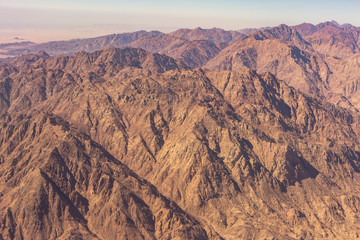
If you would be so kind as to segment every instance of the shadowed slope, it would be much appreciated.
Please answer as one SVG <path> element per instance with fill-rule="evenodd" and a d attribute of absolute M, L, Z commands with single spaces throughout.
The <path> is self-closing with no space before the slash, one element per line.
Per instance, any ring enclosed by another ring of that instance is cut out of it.
<path fill-rule="evenodd" d="M 70 127 L 68 123 L 61 118 L 45 114 L 41 114 L 37 116 L 20 116 L 16 119 L 5 123 L 1 131 L 1 163 L 0 178 L 2 182 L 0 189 L 0 217 L 2 221 L 0 236 L 9 239 L 77 239 L 81 238 L 100 239 L 208 239 L 208 235 L 198 222 L 180 209 L 177 205 L 162 196 L 154 187 L 139 177 L 87 136 Z"/>
<path fill-rule="evenodd" d="M 50 112 L 69 122 L 70 133 L 81 131 L 80 135 L 97 142 L 102 149 L 122 164 L 111 163 L 106 173 L 113 179 L 124 164 L 135 172 L 132 176 L 138 175 L 152 184 L 163 196 L 176 202 L 184 216 L 184 225 L 172 225 L 168 231 L 185 239 L 206 236 L 211 239 L 217 239 L 215 231 L 226 239 L 261 239 L 274 237 L 278 239 L 336 239 L 355 238 L 360 233 L 357 213 L 359 209 L 359 150 L 358 114 L 308 96 L 289 86 L 268 73 L 260 75 L 253 71 L 231 72 L 210 72 L 199 69 L 187 70 L 176 67 L 164 72 L 150 71 L 145 67 L 131 65 L 134 59 L 139 59 L 136 49 L 130 55 L 135 58 L 123 58 L 117 66 L 132 66 L 112 68 L 113 55 L 104 53 L 80 54 L 87 64 L 66 64 L 63 70 L 48 67 L 64 58 L 50 58 L 26 65 L 4 65 L 1 71 L 1 91 L 9 107 L 3 112 L 2 121 L 5 137 L 12 129 L 19 128 L 19 141 L 31 140 L 33 126 L 23 131 L 18 125 L 10 126 L 20 112 L 36 116 L 38 111 Z M 130 218 L 136 224 L 132 234 L 154 233 L 145 226 L 152 226 L 145 216 L 137 220 L 131 211 Z M 145 192 L 135 190 L 134 194 L 146 204 L 144 212 L 152 208 L 153 191 Z M 22 172 L 15 161 L 27 162 L 28 156 L 17 158 L 10 154 L 4 161 L 8 167 L 14 162 L 13 172 Z M 99 227 L 96 231 L 88 225 L 90 232 L 79 230 L 80 234 L 106 234 L 106 226 Z M 51 129 L 48 137 L 64 136 L 68 135 Z M 10 149 L 19 145 L 9 142 L 9 138 L 1 142 Z M 87 190 L 86 195 L 89 202 L 96 200 Z M 61 158 L 66 159 L 63 148 L 58 147 Z M 113 210 L 103 214 L 114 220 Z M 104 204 L 97 207 L 100 212 L 108 209 Z M 193 229 L 189 229 L 187 223 L 197 223 Z M 125 223 L 118 228 L 130 231 Z M 151 210 L 150 216 L 157 216 L 157 210 Z M 8 168 L 0 164 L 1 171 L 6 172 Z M 29 153 L 34 151 L 42 148 L 34 146 Z M 160 69 L 167 68 L 159 60 Z M 188 230 L 174 231 L 181 226 Z M 192 219 L 185 212 L 192 212 Z M 155 238 L 160 238 L 155 229 Z M 40 93 L 47 93 L 45 99 Z M 80 217 L 75 223 L 81 224 Z M 6 199 L 11 195 L 3 194 Z"/>

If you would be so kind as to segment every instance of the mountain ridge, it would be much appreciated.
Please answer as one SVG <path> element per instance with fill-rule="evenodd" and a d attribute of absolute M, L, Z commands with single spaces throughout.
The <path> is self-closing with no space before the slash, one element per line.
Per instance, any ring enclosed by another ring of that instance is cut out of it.
<path fill-rule="evenodd" d="M 341 25 L 335 22 L 327 22 L 316 25 L 304 24 L 293 26 L 282 25 L 255 30 L 247 29 L 241 33 L 219 29 L 183 29 L 167 34 L 154 31 L 119 34 L 47 45 L 53 52 L 37 51 L 17 46 L 5 46 L 15 53 L 30 53 L 0 62 L 0 239 L 247 239 L 307 239 L 357 239 L 360 235 L 360 124 L 359 62 L 358 47 L 359 28 L 346 24 Z M 54 56 L 63 51 L 64 55 Z"/>
<path fill-rule="evenodd" d="M 110 49 L 92 53 L 81 52 L 70 57 L 50 57 L 40 52 L 32 62 L 33 55 L 24 56 L 15 61 L 0 64 L 0 94 L 3 106 L 1 115 L 0 164 L 0 203 L 1 237 L 20 239 L 22 234 L 30 238 L 43 237 L 73 238 L 80 237 L 111 239 L 115 236 L 120 238 L 165 239 L 336 239 L 356 238 L 360 234 L 358 212 L 360 208 L 359 187 L 360 159 L 358 114 L 315 97 L 305 94 L 268 72 L 260 74 L 253 70 L 221 71 L 182 68 L 168 63 L 178 63 L 170 57 L 154 58 L 154 54 L 138 49 Z M 40 209 L 44 201 L 49 213 L 36 210 L 43 218 L 31 215 L 31 209 Z M 22 201 L 18 193 L 36 198 L 27 197 L 28 201 Z M 27 192 L 29 185 L 36 186 L 33 192 Z M 14 209 L 7 209 L 12 199 Z M 21 219 L 22 213 L 32 217 Z M 285 44 L 280 39 L 274 39 L 278 43 Z M 51 231 L 44 226 L 52 226 Z"/>

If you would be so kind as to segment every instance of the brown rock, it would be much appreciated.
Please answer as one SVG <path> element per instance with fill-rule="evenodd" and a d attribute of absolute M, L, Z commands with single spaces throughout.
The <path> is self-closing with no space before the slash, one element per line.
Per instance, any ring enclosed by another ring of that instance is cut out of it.
<path fill-rule="evenodd" d="M 253 70 L 212 72 L 200 69 L 186 70 L 173 58 L 136 49 L 111 49 L 90 54 L 80 53 L 70 57 L 38 57 L 35 61 L 25 62 L 31 55 L 1 65 L 0 91 L 6 109 L 2 110 L 0 134 L 0 205 L 1 233 L 3 238 L 94 238 L 111 239 L 115 238 L 176 239 L 339 239 L 356 238 L 360 231 L 357 217 L 360 167 L 358 114 L 302 93 L 269 73 L 259 74 Z M 293 49 L 277 38 L 260 41 L 276 42 L 286 50 Z"/>

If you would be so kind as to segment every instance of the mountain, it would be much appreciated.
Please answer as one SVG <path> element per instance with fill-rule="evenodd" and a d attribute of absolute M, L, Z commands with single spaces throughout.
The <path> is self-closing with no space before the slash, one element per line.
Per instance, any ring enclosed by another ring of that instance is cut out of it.
<path fill-rule="evenodd" d="M 20 115 L 12 120 L 6 122 L 1 129 L 1 169 L 0 174 L 2 181 L 1 190 L 1 205 L 0 209 L 2 222 L 0 230 L 0 238 L 5 239 L 141 239 L 154 239 L 158 238 L 169 239 L 207 239 L 207 233 L 198 221 L 180 209 L 177 205 L 160 194 L 153 186 L 122 164 L 88 136 L 70 127 L 68 122 L 61 118 L 46 113 L 36 115 Z"/>
<path fill-rule="evenodd" d="M 348 58 L 340 58 L 333 56 L 329 56 L 319 52 L 317 47 L 312 42 L 305 39 L 294 29 L 283 25 L 263 30 L 255 33 L 242 40 L 237 41 L 221 51 L 217 56 L 207 62 L 203 67 L 213 70 L 229 70 L 236 71 L 248 69 L 256 70 L 260 73 L 270 72 L 280 79 L 284 80 L 290 85 L 308 94 L 314 94 L 338 105 L 352 109 L 355 107 L 359 109 L 359 94 L 357 84 L 359 80 L 357 76 L 360 71 L 358 60 L 354 55 Z"/>
<path fill-rule="evenodd" d="M 151 52 L 165 54 L 178 60 L 184 63 L 188 66 L 192 68 L 201 67 L 211 59 L 216 56 L 224 45 L 222 44 L 216 44 L 210 41 L 206 40 L 193 40 L 191 41 L 169 35 L 164 35 L 157 37 L 148 37 L 142 38 L 129 44 L 128 46 L 137 48 L 141 48 Z"/>
<path fill-rule="evenodd" d="M 295 30 L 281 24 L 280 26 L 257 32 L 242 40 L 237 41 L 221 51 L 217 56 L 209 61 L 204 67 L 213 70 L 219 71 L 223 70 L 240 71 L 248 69 L 256 70 L 260 73 L 270 72 L 294 87 L 306 93 L 317 94 L 324 95 L 323 91 L 326 91 L 326 87 L 324 86 L 325 80 L 329 74 L 329 70 L 323 59 L 312 51 L 305 51 L 311 47 Z"/>
<path fill-rule="evenodd" d="M 273 28 L 269 28 L 262 30 L 256 32 L 249 36 L 249 38 L 253 38 L 257 40 L 276 39 L 278 39 L 285 42 L 293 44 L 305 50 L 308 49 L 310 44 L 304 40 L 298 32 L 292 28 L 284 24 L 278 26 Z"/>
<path fill-rule="evenodd" d="M 53 70 L 60 70 L 83 71 L 87 72 L 90 68 L 93 72 L 103 72 L 118 71 L 127 68 L 135 67 L 136 68 L 143 68 L 155 72 L 162 72 L 181 67 L 186 67 L 177 61 L 165 55 L 158 54 L 156 53 L 152 54 L 142 49 L 128 48 L 121 49 L 117 48 L 110 48 L 108 49 L 91 53 L 80 52 L 71 56 L 50 57 L 47 53 L 43 52 L 21 56 L 13 60 L 8 61 L 9 64 L 21 68 L 19 69 L 44 68 L 49 68 Z"/>
<path fill-rule="evenodd" d="M 78 39 L 71 40 L 67 41 L 56 41 L 44 43 L 37 44 L 30 42 L 13 45 L 10 47 L 4 44 L 0 45 L 0 49 L 3 55 L 11 57 L 20 55 L 21 54 L 34 53 L 34 54 L 40 51 L 46 51 L 50 56 L 65 55 L 70 55 L 81 51 L 90 52 L 101 50 L 112 47 L 121 47 L 142 37 L 149 36 L 157 37 L 163 33 L 156 31 L 147 32 L 145 31 L 137 31 L 139 32 L 116 34 L 108 35 L 94 38 Z"/>
<path fill-rule="evenodd" d="M 80 39 L 76 39 L 65 41 L 55 41 L 39 44 L 27 41 L 26 42 L 10 43 L 0 44 L 0 59 L 18 56 L 22 54 L 26 54 L 31 53 L 35 54 L 40 51 L 46 51 L 50 56 L 66 55 L 70 55 L 81 51 L 92 52 L 112 47 L 135 47 L 139 45 L 145 49 L 151 51 L 149 48 L 154 48 L 158 50 L 159 46 L 155 47 L 156 43 L 156 40 L 169 41 L 173 38 L 175 42 L 180 41 L 175 39 L 181 38 L 183 42 L 196 40 L 207 41 L 213 44 L 215 43 L 218 47 L 223 46 L 229 43 L 247 36 L 237 31 L 227 31 L 218 28 L 208 29 L 194 28 L 196 29 L 180 29 L 174 32 L 167 34 L 162 33 L 158 31 L 152 31 L 148 32 L 144 30 L 130 33 L 126 33 L 114 34 L 92 38 Z M 149 46 L 144 45 L 147 41 L 152 41 Z M 140 42 L 128 45 L 140 39 L 142 39 Z"/>
<path fill-rule="evenodd" d="M 250 35 L 261 30 L 263 30 L 268 28 L 270 27 L 264 27 L 260 28 L 246 28 L 238 30 L 236 31 L 239 32 L 245 35 L 246 36 Z"/>
<path fill-rule="evenodd" d="M 124 48 L 128 47 L 135 48 L 140 48 L 155 53 L 165 54 L 181 61 L 192 68 L 201 67 L 209 60 L 215 56 L 222 48 L 226 47 L 228 42 L 245 36 L 233 31 L 227 31 L 219 29 L 196 29 L 192 30 L 186 29 L 188 37 L 182 34 L 184 30 L 180 30 L 174 33 L 166 34 L 156 31 L 147 32 L 145 31 L 140 31 L 132 33 L 116 34 L 94 38 L 84 39 L 78 39 L 67 41 L 60 41 L 38 44 L 30 42 L 15 44 L 0 44 L 0 57 L 8 58 L 19 55 L 31 53 L 35 54 L 42 51 L 47 52 L 50 56 L 67 55 L 71 55 L 81 51 L 90 52 L 107 49 L 113 47 Z M 181 38 L 176 36 L 181 34 Z"/>
<path fill-rule="evenodd" d="M 1 43 L 0 46 L 0 61 L 6 60 L 7 58 L 11 58 L 12 56 L 16 56 L 20 55 L 24 53 L 28 53 L 29 52 L 25 50 L 22 48 L 29 46 L 34 45 L 34 43 L 29 41 L 23 41 L 25 42 L 7 43 Z"/>
<path fill-rule="evenodd" d="M 113 77 L 117 75 L 119 71 L 133 68 L 141 70 L 148 74 L 155 73 L 159 73 L 173 69 L 178 69 L 184 66 L 180 63 L 178 64 L 174 59 L 160 54 L 152 54 L 140 49 L 112 49 L 100 51 L 89 54 L 81 52 L 71 57 L 66 56 L 56 57 L 50 57 L 44 53 L 22 56 L 1 66 L 0 74 L 4 80 L 2 83 L 3 89 L 0 96 L 1 102 L 1 113 L 10 112 L 17 112 L 31 106 L 33 107 L 57 93 L 69 87 L 78 81 L 82 82 L 84 77 L 88 78 L 91 81 L 101 81 L 96 77 L 105 73 Z M 45 72 L 50 75 L 46 77 L 41 76 Z M 8 78 L 8 76 L 12 74 L 17 77 Z M 9 92 L 14 89 L 18 89 L 14 92 Z M 75 75 L 70 73 L 76 72 Z"/>
<path fill-rule="evenodd" d="M 341 25 L 334 21 L 314 25 L 306 23 L 291 27 L 283 24 L 272 28 L 249 29 L 242 31 L 226 31 L 218 28 L 208 29 L 182 29 L 166 34 L 155 31 L 150 32 L 142 31 L 132 33 L 116 34 L 90 39 L 83 39 L 36 44 L 29 42 L 14 44 L 0 44 L 1 51 L 4 57 L 18 55 L 22 53 L 35 53 L 39 51 L 46 51 L 50 56 L 65 54 L 70 55 L 80 51 L 90 52 L 111 47 L 132 48 L 141 48 L 154 53 L 164 54 L 173 58 L 192 68 L 202 67 L 214 70 L 238 70 L 251 69 L 263 73 L 269 71 L 292 86 L 306 93 L 314 94 L 340 106 L 352 109 L 360 107 L 359 79 L 357 76 L 359 72 L 358 56 L 359 28 L 346 24 Z"/>
<path fill-rule="evenodd" d="M 340 25 L 336 22 L 332 22 L 327 22 L 316 25 L 308 24 L 305 23 L 292 27 L 297 31 L 311 44 L 315 50 L 325 55 L 341 58 L 353 57 L 354 54 L 360 54 L 360 29 L 349 24 Z"/>
<path fill-rule="evenodd" d="M 199 28 L 191 29 L 180 29 L 176 31 L 169 33 L 169 35 L 191 41 L 196 40 L 205 40 L 210 41 L 216 43 L 229 43 L 245 37 L 246 35 L 237 31 L 227 31 L 219 28 L 205 29 L 198 27 Z"/>
<path fill-rule="evenodd" d="M 51 57 L 44 53 L 23 56 L 0 64 L 1 133 L 0 142 L 0 237 L 7 239 L 48 238 L 71 239 L 87 238 L 98 239 L 346 239 L 357 239 L 360 233 L 358 212 L 360 208 L 359 187 L 360 165 L 359 114 L 300 92 L 269 73 L 260 74 L 252 70 L 226 71 L 211 71 L 188 68 L 172 58 L 138 49 L 112 49 L 90 53 L 81 52 L 72 56 Z M 262 40 L 284 43 L 278 39 Z"/>

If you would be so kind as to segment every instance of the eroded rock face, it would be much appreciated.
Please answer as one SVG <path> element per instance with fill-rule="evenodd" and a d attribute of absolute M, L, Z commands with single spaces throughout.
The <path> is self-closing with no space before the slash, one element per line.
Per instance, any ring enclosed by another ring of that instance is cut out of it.
<path fill-rule="evenodd" d="M 7 137 L 1 139 L 2 158 L 1 175 L 2 180 L 1 193 L 1 236 L 6 239 L 76 239 L 80 238 L 105 239 L 208 239 L 209 235 L 203 228 L 199 222 L 179 208 L 175 203 L 167 199 L 158 192 L 155 187 L 139 177 L 88 136 L 69 127 L 69 123 L 58 117 L 46 114 L 41 114 L 37 116 L 27 116 L 22 119 L 15 119 L 7 123 L 3 131 L 9 133 Z M 18 129 L 13 131 L 9 129 Z"/>
<path fill-rule="evenodd" d="M 35 61 L 49 56 L 43 52 L 37 55 L 37 52 L 45 51 L 53 56 L 76 54 L 85 62 L 70 62 L 74 64 L 85 64 L 89 67 L 90 59 L 86 60 L 77 54 L 80 51 L 91 52 L 116 47 L 125 48 L 129 47 L 140 48 L 153 53 L 165 54 L 181 62 L 190 68 L 200 67 L 216 71 L 223 70 L 239 71 L 254 70 L 261 74 L 268 72 L 272 73 L 279 79 L 305 93 L 314 95 L 334 104 L 357 112 L 360 106 L 359 76 L 360 72 L 359 56 L 360 52 L 359 44 L 360 28 L 347 24 L 340 25 L 333 21 L 314 25 L 306 23 L 295 26 L 289 26 L 282 24 L 278 26 L 255 29 L 245 29 L 237 31 L 226 31 L 218 28 L 206 29 L 197 28 L 193 29 L 181 29 L 167 34 L 156 31 L 147 32 L 141 31 L 131 33 L 115 34 L 94 38 L 52 42 L 39 44 L 28 42 L 8 44 L 0 44 L 0 49 L 4 58 L 18 56 L 22 54 L 33 53 L 33 55 L 27 55 L 27 59 L 22 59 L 18 64 Z M 61 58 L 55 64 L 61 66 L 68 62 L 69 58 Z M 0 96 L 0 107 L 9 104 Z M 25 107 L 30 103 L 26 97 L 22 100 Z M 147 66 L 151 69 L 158 71 L 157 66 Z M 101 72 L 103 66 L 94 68 Z M 127 62 L 132 66 L 140 63 Z M 91 60 L 96 58 L 96 54 L 92 54 Z M 102 65 L 101 61 L 96 63 Z"/>
<path fill-rule="evenodd" d="M 296 31 L 300 33 L 313 47 L 317 51 L 323 54 L 339 58 L 346 58 L 351 57 L 359 53 L 359 38 L 360 28 L 347 24 L 340 25 L 336 22 L 326 22 L 315 25 L 309 24 L 301 24 L 293 27 Z"/>
<path fill-rule="evenodd" d="M 245 38 L 234 42 L 222 50 L 205 64 L 204 68 L 217 71 L 222 70 L 242 71 L 250 69 L 255 70 L 259 73 L 264 73 L 269 72 L 302 92 L 324 98 L 328 101 L 337 105 L 351 109 L 359 107 L 358 77 L 359 73 L 359 29 L 352 26 L 339 26 L 332 23 L 325 23 L 314 26 L 315 25 L 304 24 L 292 27 L 282 25 L 257 31 Z"/>
<path fill-rule="evenodd" d="M 5 239 L 52 238 L 67 239 L 86 238 L 115 239 L 324 239 L 354 239 L 360 234 L 358 213 L 359 209 L 359 172 L 360 163 L 358 122 L 359 116 L 355 113 L 301 93 L 269 73 L 259 74 L 254 71 L 231 71 L 213 72 L 200 69 L 190 70 L 171 58 L 135 49 L 112 49 L 91 54 L 79 53 L 72 57 L 49 57 L 43 54 L 26 56 L 1 65 L 0 93 L 2 98 L 0 138 L 0 232 Z"/>

